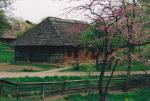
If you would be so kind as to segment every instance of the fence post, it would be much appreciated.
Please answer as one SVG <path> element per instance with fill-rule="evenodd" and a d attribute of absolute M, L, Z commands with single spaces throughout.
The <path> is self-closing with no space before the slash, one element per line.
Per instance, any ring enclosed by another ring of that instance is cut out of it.
<path fill-rule="evenodd" d="M 149 75 L 147 75 L 146 80 L 146 86 L 150 85 L 149 84 Z"/>
<path fill-rule="evenodd" d="M 2 94 L 3 90 L 2 92 L 3 86 L 3 82 L 1 80 L 0 85 L 0 98 L 2 98 Z"/>
<path fill-rule="evenodd" d="M 62 88 L 62 94 L 64 94 L 66 82 L 64 80 Z"/>
<path fill-rule="evenodd" d="M 19 101 L 20 96 L 19 93 L 19 84 L 17 84 L 16 87 L 16 101 Z"/>
<path fill-rule="evenodd" d="M 44 99 L 45 95 L 44 90 L 45 86 L 43 82 L 42 87 L 42 99 Z"/>
<path fill-rule="evenodd" d="M 85 83 L 86 88 L 85 91 L 88 92 L 88 80 L 85 81 L 86 85 Z"/>

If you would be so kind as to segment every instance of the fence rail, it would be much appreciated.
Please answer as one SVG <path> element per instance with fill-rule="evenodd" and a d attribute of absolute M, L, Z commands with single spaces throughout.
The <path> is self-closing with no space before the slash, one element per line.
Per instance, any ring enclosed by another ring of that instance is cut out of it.
<path fill-rule="evenodd" d="M 1 98 L 14 99 L 16 100 L 10 100 L 13 101 L 18 101 L 21 99 L 33 97 L 38 97 L 43 98 L 47 96 L 62 94 L 77 92 L 86 92 L 90 90 L 91 91 L 96 91 L 98 88 L 98 79 L 92 79 L 88 80 L 70 80 L 64 81 L 46 82 L 40 82 L 22 83 L 17 83 L 9 81 L 4 80 L 0 80 L 0 94 Z M 149 86 L 150 84 L 149 79 L 150 81 L 150 75 L 144 75 L 140 76 L 132 76 L 130 80 L 130 87 L 134 87 L 140 85 L 138 86 L 145 85 Z M 124 88 L 125 80 L 127 80 L 123 77 L 119 78 L 113 78 L 109 87 L 109 89 L 122 89 Z M 107 79 L 105 79 L 104 86 L 104 88 L 107 80 Z M 0 100 L 0 101 L 4 101 L 2 100 Z M 7 99 L 6 101 L 8 101 Z M 21 101 L 23 101 L 22 99 Z"/>

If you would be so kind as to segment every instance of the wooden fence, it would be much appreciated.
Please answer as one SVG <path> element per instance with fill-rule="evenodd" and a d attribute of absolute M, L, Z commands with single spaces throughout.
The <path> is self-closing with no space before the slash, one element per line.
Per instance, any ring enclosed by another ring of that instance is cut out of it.
<path fill-rule="evenodd" d="M 4 80 L 0 80 L 0 93 L 1 99 L 0 101 L 25 101 L 21 99 L 32 98 L 40 98 L 42 99 L 47 96 L 57 95 L 71 93 L 88 92 L 89 90 L 91 91 L 89 92 L 98 90 L 98 79 L 93 79 L 89 80 L 73 80 L 65 81 L 47 82 L 39 82 L 21 83 L 17 83 L 9 81 Z M 150 81 L 149 75 L 144 75 L 140 76 L 132 76 L 130 80 L 130 87 L 133 87 L 138 86 L 145 85 L 149 86 L 150 84 L 149 79 Z M 123 90 L 125 82 L 125 78 L 123 77 L 119 77 L 121 78 L 113 78 L 113 79 L 109 87 L 109 89 L 121 89 Z M 104 86 L 104 88 L 107 80 L 107 79 L 105 79 Z M 3 99 L 8 99 L 6 100 L 1 100 Z M 29 100 L 24 100 L 27 101 Z M 31 101 L 30 99 L 29 101 Z"/>

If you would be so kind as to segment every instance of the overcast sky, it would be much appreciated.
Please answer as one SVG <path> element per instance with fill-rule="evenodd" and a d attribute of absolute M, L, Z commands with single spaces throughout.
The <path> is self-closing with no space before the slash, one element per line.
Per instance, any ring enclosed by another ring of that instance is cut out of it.
<path fill-rule="evenodd" d="M 12 5 L 14 9 L 13 12 L 13 16 L 22 18 L 26 20 L 29 20 L 35 23 L 37 23 L 41 21 L 43 19 L 49 16 L 63 18 L 70 19 L 74 19 L 79 20 L 86 21 L 85 17 L 81 16 L 82 15 L 78 16 L 78 14 L 71 14 L 66 16 L 64 13 L 67 11 L 63 10 L 68 7 L 74 6 L 80 4 L 77 2 L 72 3 L 66 2 L 69 0 L 17 0 L 12 4 L 14 5 Z"/>

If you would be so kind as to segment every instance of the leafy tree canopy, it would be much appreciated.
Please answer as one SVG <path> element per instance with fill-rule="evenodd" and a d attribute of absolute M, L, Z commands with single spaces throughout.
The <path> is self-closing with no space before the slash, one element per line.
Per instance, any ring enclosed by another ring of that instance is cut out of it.
<path fill-rule="evenodd" d="M 11 6 L 11 0 L 0 0 L 0 9 L 7 8 L 10 4 Z"/>
<path fill-rule="evenodd" d="M 4 11 L 0 10 L 0 34 L 1 36 L 3 32 L 8 28 L 9 28 L 9 23 L 8 22 L 5 14 Z"/>
<path fill-rule="evenodd" d="M 106 47 L 105 42 L 106 44 L 105 40 L 106 42 L 106 33 L 101 30 L 98 30 L 96 25 L 91 25 L 82 35 L 81 37 L 82 43 L 84 46 L 90 48 L 88 47 L 94 48 L 100 51 L 100 52 L 104 52 L 104 50 Z M 110 42 L 111 44 L 110 48 L 113 49 L 114 49 L 121 46 L 125 44 L 127 44 L 127 39 L 122 35 L 124 34 L 117 33 L 113 36 L 109 38 L 112 38 L 109 40 L 109 44 Z M 109 34 L 111 34 L 110 32 Z"/>

